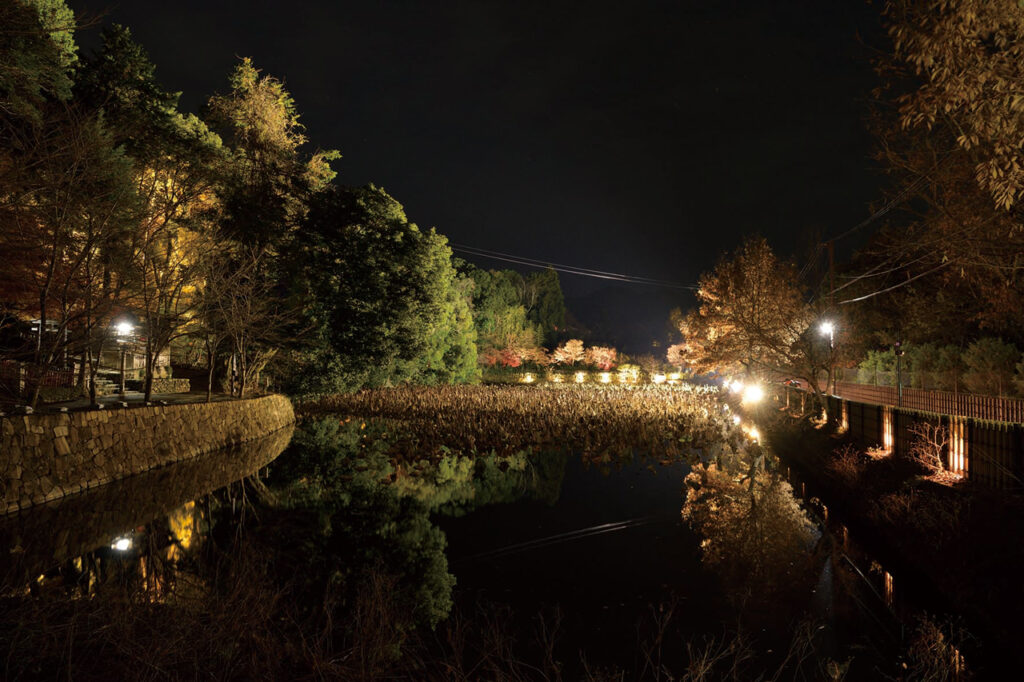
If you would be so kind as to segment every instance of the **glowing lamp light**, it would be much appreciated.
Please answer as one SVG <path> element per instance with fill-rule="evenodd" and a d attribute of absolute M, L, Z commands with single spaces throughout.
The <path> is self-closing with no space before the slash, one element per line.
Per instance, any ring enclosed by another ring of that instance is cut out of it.
<path fill-rule="evenodd" d="M 661 384 L 665 383 L 667 379 L 666 374 L 658 373 L 653 375 L 652 379 L 653 383 L 657 384 Z"/>
<path fill-rule="evenodd" d="M 554 376 L 553 374 L 552 381 L 555 383 L 560 383 L 563 381 L 563 377 L 559 374 L 555 374 Z"/>
<path fill-rule="evenodd" d="M 734 415 L 732 419 L 734 425 L 739 425 L 741 421 L 741 419 L 739 415 Z"/>
<path fill-rule="evenodd" d="M 111 549 L 123 552 L 129 550 L 132 546 L 132 541 L 130 537 L 120 537 L 115 539 L 113 543 L 110 545 Z"/>
<path fill-rule="evenodd" d="M 522 379 L 523 384 L 524 383 L 533 383 L 535 380 L 535 376 L 531 373 L 526 373 Z"/>
<path fill-rule="evenodd" d="M 739 393 L 744 389 L 744 384 L 738 380 L 733 380 L 729 385 L 730 391 L 733 393 Z"/>
<path fill-rule="evenodd" d="M 586 373 L 581 371 L 582 372 L 576 372 L 575 375 L 575 382 L 577 383 L 581 383 L 585 382 L 586 377 Z"/>
<path fill-rule="evenodd" d="M 130 336 L 133 330 L 133 325 L 128 321 L 121 321 L 115 324 L 115 329 L 118 336 Z"/>
<path fill-rule="evenodd" d="M 743 391 L 742 402 L 746 404 L 754 404 L 758 403 L 764 399 L 764 390 L 760 385 L 752 384 L 746 387 Z"/>
<path fill-rule="evenodd" d="M 756 427 L 752 427 L 748 433 L 751 439 L 755 441 L 755 442 L 759 440 L 760 435 L 758 430 Z"/>
<path fill-rule="evenodd" d="M 607 384 L 611 382 L 611 372 L 602 372 L 600 375 L 600 379 L 601 383 Z"/>
<path fill-rule="evenodd" d="M 681 378 L 681 373 L 677 372 L 668 375 L 668 379 L 670 384 L 678 383 Z"/>

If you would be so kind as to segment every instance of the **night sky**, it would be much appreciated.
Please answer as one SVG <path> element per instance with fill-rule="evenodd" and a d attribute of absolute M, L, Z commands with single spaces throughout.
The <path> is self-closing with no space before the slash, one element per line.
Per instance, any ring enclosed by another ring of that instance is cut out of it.
<path fill-rule="evenodd" d="M 764 234 L 781 254 L 801 256 L 823 235 L 836 234 L 865 219 L 882 183 L 870 160 L 871 145 L 863 121 L 873 77 L 869 46 L 878 45 L 878 9 L 862 0 L 607 2 L 574 3 L 446 0 L 442 2 L 299 0 L 293 2 L 196 0 L 101 2 L 68 0 L 76 12 L 109 10 L 102 21 L 125 23 L 149 53 L 165 88 L 182 91 L 182 109 L 196 111 L 211 93 L 226 91 L 228 75 L 240 57 L 251 56 L 260 69 L 287 82 L 314 146 L 340 149 L 339 182 L 355 185 L 375 182 L 402 202 L 411 221 L 435 227 L 456 243 L 571 265 L 691 284 L 748 233 Z M 693 303 L 685 291 L 561 276 L 571 311 L 593 332 L 593 339 L 642 353 L 663 336 L 669 309 Z M 98 43 L 98 29 L 80 32 L 78 41 L 87 51 Z M 507 267 L 501 262 L 468 258 L 482 267 Z"/>

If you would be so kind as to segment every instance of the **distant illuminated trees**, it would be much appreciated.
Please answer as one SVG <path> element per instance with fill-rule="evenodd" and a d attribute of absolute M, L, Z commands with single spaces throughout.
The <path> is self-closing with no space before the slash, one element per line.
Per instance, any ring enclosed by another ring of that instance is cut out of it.
<path fill-rule="evenodd" d="M 586 348 L 584 359 L 586 363 L 593 366 L 602 371 L 607 371 L 615 367 L 617 357 L 617 353 L 616 349 L 610 347 L 594 346 Z"/>

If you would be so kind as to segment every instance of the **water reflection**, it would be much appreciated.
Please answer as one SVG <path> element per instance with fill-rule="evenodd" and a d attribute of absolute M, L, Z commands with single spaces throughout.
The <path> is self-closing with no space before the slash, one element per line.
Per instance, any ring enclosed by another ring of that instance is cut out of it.
<path fill-rule="evenodd" d="M 192 541 L 196 499 L 254 473 L 276 458 L 288 446 L 295 427 L 289 426 L 263 438 L 117 481 L 0 519 L 0 546 L 6 550 L 0 560 L 0 578 L 6 586 L 24 584 L 43 572 L 71 561 L 75 570 L 83 560 L 78 558 L 99 548 L 99 556 L 121 557 L 135 554 L 152 535 L 145 532 L 145 524 L 162 517 L 175 547 L 186 547 Z"/>

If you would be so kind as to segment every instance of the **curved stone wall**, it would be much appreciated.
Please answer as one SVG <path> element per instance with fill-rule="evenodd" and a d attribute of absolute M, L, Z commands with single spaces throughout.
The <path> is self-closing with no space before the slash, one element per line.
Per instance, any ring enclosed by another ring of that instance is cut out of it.
<path fill-rule="evenodd" d="M 0 491 L 2 495 L 1 514 L 44 502 L 170 463 L 190 459 L 204 453 L 262 437 L 294 422 L 292 404 L 284 396 L 274 395 L 242 401 L 226 401 L 10 417 L 0 420 Z"/>

